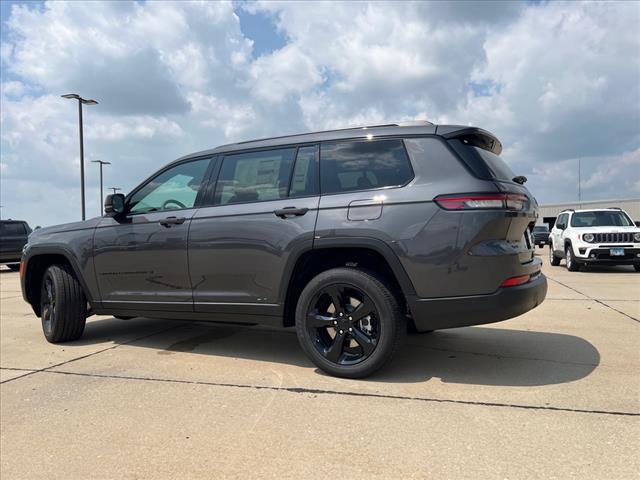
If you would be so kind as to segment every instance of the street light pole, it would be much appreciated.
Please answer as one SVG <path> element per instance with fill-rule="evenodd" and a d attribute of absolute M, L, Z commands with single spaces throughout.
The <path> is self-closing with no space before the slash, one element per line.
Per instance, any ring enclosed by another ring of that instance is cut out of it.
<path fill-rule="evenodd" d="M 103 165 L 109 165 L 112 163 L 105 161 L 99 160 L 95 160 L 91 162 L 93 163 L 97 163 L 99 164 L 100 176 L 100 203 L 99 201 L 100 215 L 102 216 L 103 211 L 102 204 L 103 200 L 104 202 L 103 189 Z"/>
<path fill-rule="evenodd" d="M 578 201 L 581 202 L 581 158 L 578 158 Z"/>
<path fill-rule="evenodd" d="M 77 94 L 66 94 L 61 97 L 69 99 L 74 99 L 78 100 L 79 118 L 79 129 L 80 151 L 80 163 L 81 185 L 81 200 L 82 220 L 86 220 L 85 207 L 85 188 L 84 165 L 83 129 L 83 112 L 82 105 L 95 105 L 99 103 L 91 99 L 84 99 Z"/>

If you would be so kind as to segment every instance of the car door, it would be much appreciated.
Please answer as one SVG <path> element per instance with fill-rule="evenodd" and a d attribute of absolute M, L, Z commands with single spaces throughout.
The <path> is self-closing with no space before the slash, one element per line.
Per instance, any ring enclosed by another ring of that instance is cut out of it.
<path fill-rule="evenodd" d="M 187 243 L 189 226 L 205 188 L 206 182 L 214 163 L 211 158 L 199 158 L 172 165 L 162 170 L 131 193 L 126 199 L 124 215 L 104 217 L 95 230 L 93 259 L 102 302 L 105 308 L 148 310 L 193 311 L 192 289 L 188 271 Z"/>
<path fill-rule="evenodd" d="M 306 145 L 225 155 L 222 161 L 216 187 L 208 206 L 204 206 L 193 216 L 189 239 L 189 264 L 194 293 L 195 312 L 254 314 L 277 316 L 281 314 L 286 286 L 283 282 L 287 265 L 303 251 L 311 248 L 319 200 L 318 171 L 318 145 Z"/>

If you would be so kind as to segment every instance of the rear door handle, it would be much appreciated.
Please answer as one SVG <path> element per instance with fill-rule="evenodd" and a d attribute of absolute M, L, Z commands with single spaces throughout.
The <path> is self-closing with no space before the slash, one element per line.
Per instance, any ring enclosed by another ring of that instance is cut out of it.
<path fill-rule="evenodd" d="M 160 224 L 168 228 L 172 225 L 174 225 L 181 224 L 185 222 L 185 217 L 179 217 L 171 216 L 166 218 L 159 221 Z"/>
<path fill-rule="evenodd" d="M 286 208 L 274 210 L 274 214 L 277 216 L 284 219 L 290 216 L 301 216 L 307 213 L 309 209 L 307 208 L 285 207 Z"/>

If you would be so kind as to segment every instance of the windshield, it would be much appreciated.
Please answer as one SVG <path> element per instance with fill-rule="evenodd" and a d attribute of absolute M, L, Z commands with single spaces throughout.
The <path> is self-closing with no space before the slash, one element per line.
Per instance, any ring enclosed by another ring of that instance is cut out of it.
<path fill-rule="evenodd" d="M 625 213 L 621 211 L 593 211 L 591 212 L 580 212 L 572 214 L 571 223 L 571 227 L 590 227 L 613 226 L 633 226 L 633 223 Z"/>
<path fill-rule="evenodd" d="M 534 226 L 533 231 L 536 232 L 547 232 L 549 231 L 547 226 Z"/>

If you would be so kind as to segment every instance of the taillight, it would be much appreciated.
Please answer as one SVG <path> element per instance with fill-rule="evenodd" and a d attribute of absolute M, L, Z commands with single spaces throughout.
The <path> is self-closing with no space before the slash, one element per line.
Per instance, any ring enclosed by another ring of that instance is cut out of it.
<path fill-rule="evenodd" d="M 501 285 L 501 287 L 511 287 L 521 285 L 526 283 L 530 280 L 531 276 L 532 275 L 521 275 L 523 276 L 518 276 L 512 277 L 504 281 Z"/>
<path fill-rule="evenodd" d="M 495 193 L 497 194 L 478 194 L 450 195 L 438 196 L 433 200 L 442 208 L 448 210 L 490 209 L 523 210 L 527 203 L 527 198 L 525 195 L 515 194 Z"/>

